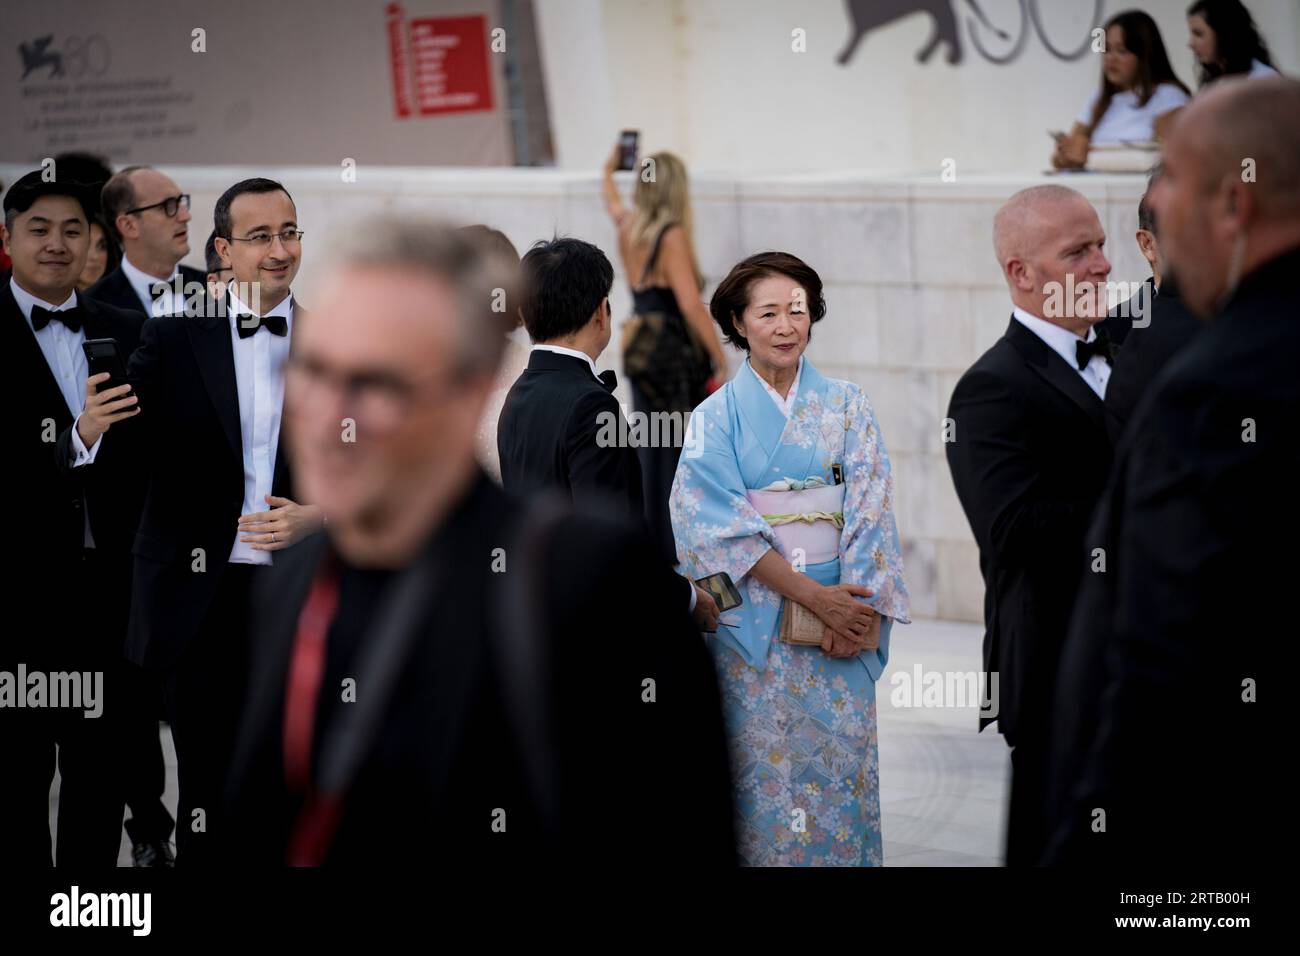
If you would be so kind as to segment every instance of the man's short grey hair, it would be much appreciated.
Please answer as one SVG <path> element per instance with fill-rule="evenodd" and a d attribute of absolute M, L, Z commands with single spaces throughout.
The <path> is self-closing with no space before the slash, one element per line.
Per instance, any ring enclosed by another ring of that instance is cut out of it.
<path fill-rule="evenodd" d="M 425 273 L 450 284 L 457 294 L 458 347 L 457 372 L 471 378 L 494 375 L 504 350 L 510 315 L 514 314 L 518 274 L 502 258 L 485 254 L 482 247 L 452 225 L 438 219 L 414 215 L 380 216 L 357 224 L 339 246 L 337 264 L 407 269 Z"/>

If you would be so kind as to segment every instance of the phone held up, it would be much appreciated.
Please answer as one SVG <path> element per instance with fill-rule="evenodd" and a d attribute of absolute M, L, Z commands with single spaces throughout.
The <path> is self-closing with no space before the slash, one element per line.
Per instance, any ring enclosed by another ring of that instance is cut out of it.
<path fill-rule="evenodd" d="M 617 169 L 621 171 L 630 171 L 635 169 L 636 165 L 639 137 L 639 132 L 635 130 L 622 130 L 619 139 L 619 163 Z"/>

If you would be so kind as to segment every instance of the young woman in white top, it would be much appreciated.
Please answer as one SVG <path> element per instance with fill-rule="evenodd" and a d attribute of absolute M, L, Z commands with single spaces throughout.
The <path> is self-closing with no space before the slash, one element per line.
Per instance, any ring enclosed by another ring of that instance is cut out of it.
<path fill-rule="evenodd" d="M 1174 73 L 1157 26 L 1149 15 L 1138 10 L 1116 14 L 1106 25 L 1106 46 L 1103 62 L 1101 87 L 1079 115 L 1070 133 L 1060 138 L 1051 162 L 1055 168 L 1081 168 L 1086 164 L 1089 149 L 1093 144 L 1158 141 L 1162 139 L 1178 110 L 1190 100 L 1190 92 Z"/>
<path fill-rule="evenodd" d="M 1196 0 L 1188 10 L 1189 46 L 1197 61 L 1200 88 L 1222 76 L 1243 75 L 1251 77 L 1277 74 L 1266 45 L 1261 37 L 1249 12 L 1239 0 Z"/>

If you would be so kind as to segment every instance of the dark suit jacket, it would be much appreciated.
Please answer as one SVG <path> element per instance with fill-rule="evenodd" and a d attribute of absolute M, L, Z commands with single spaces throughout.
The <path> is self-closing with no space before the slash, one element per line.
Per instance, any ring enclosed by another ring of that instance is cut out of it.
<path fill-rule="evenodd" d="M 684 866 L 732 864 L 733 845 L 726 747 L 712 662 L 681 604 L 663 598 L 673 579 L 645 537 L 620 519 L 563 513 L 531 554 L 513 536 L 524 510 L 481 474 L 426 548 L 438 567 L 426 589 L 428 603 L 412 617 L 411 644 L 398 682 L 387 695 L 375 734 L 347 791 L 342 821 L 324 862 L 371 869 L 413 859 L 435 858 L 455 869 L 548 861 Z M 228 789 L 233 828 L 228 848 L 242 864 L 281 865 L 300 796 L 284 784 L 283 729 L 286 681 L 299 614 L 314 575 L 330 548 L 322 533 L 284 554 L 254 593 L 250 691 Z M 523 669 L 524 686 L 542 691 L 537 701 L 517 712 L 518 695 L 502 677 L 506 665 L 497 628 L 526 628 L 520 635 L 538 656 Z M 339 686 L 325 685 L 318 712 L 314 775 L 319 785 L 325 740 L 359 719 L 356 704 L 338 704 Z M 559 815 L 548 824 L 524 766 L 523 751 L 558 767 Z M 358 701 L 367 691 L 364 652 L 382 639 L 373 629 L 356 645 L 358 658 L 337 673 L 356 675 Z M 513 576 L 527 576 L 519 586 L 539 599 L 532 609 L 504 603 L 499 589 Z M 553 726 L 552 747 L 521 741 L 519 717 Z M 691 819 L 684 839 L 671 805 L 690 790 Z M 506 833 L 492 833 L 490 825 L 495 808 L 506 810 Z M 504 546 L 507 573 L 493 573 L 491 551 Z M 656 702 L 643 701 L 643 680 L 656 681 Z M 339 637 L 337 616 L 327 638 L 332 647 Z M 395 833 L 399 820 L 425 821 Z"/>
<path fill-rule="evenodd" d="M 93 464 L 72 470 L 68 462 L 74 416 L 6 280 L 0 287 L 0 332 L 4 352 L 16 378 L 12 396 L 17 409 L 7 445 L 5 471 L 11 540 L 21 543 L 22 556 L 10 564 L 10 586 L 24 605 L 56 618 L 77 595 L 68 593 L 84 544 L 85 515 L 88 508 L 96 548 L 127 560 L 137 512 L 138 493 L 130 475 L 118 467 L 129 459 L 106 435 Z M 138 316 L 78 296 L 86 338 L 115 338 L 124 357 L 135 350 L 142 322 Z M 34 649 L 53 643 L 47 630 L 26 625 L 7 629 L 15 644 L 26 637 Z"/>
<path fill-rule="evenodd" d="M 1264 654 L 1294 633 L 1294 562 L 1278 555 L 1300 536 L 1300 512 L 1295 503 L 1295 476 L 1300 468 L 1300 335 L 1299 248 L 1247 276 L 1224 311 L 1167 365 L 1139 406 L 1117 453 L 1114 476 L 1088 544 L 1107 548 L 1108 568 L 1083 590 L 1062 656 L 1048 785 L 1049 863 L 1120 865 L 1154 861 L 1220 872 L 1273 855 L 1274 818 L 1260 808 L 1261 794 L 1277 792 L 1276 725 L 1259 709 L 1267 704 L 1244 702 L 1245 683 L 1273 670 Z M 1093 832 L 1094 810 L 1105 810 L 1105 832 Z"/>
<path fill-rule="evenodd" d="M 1165 364 L 1203 328 L 1203 324 L 1188 311 L 1181 301 L 1173 278 L 1167 275 L 1156 295 L 1152 279 L 1146 281 L 1152 292 L 1150 324 L 1133 328 L 1115 358 L 1112 372 L 1106 388 L 1105 402 L 1112 439 L 1116 443 L 1142 396 Z"/>
<path fill-rule="evenodd" d="M 118 308 L 136 312 L 147 318 L 151 316 L 135 292 L 120 264 L 114 271 L 104 276 L 87 290 L 87 295 L 91 298 Z M 205 291 L 201 294 L 206 295 L 206 273 L 192 267 L 181 264 L 179 268 L 184 285 L 195 282 Z"/>
<path fill-rule="evenodd" d="M 947 456 L 955 487 L 978 544 L 985 587 L 984 669 L 999 674 L 998 724 L 1012 747 L 1023 737 L 1041 734 L 1049 707 L 1058 654 L 1079 581 L 1087 566 L 1083 545 L 1089 517 L 1104 488 L 1111 458 L 1102 402 L 1073 367 L 1013 317 L 1005 334 L 959 379 L 947 414 L 955 423 L 955 440 L 947 444 Z"/>
<path fill-rule="evenodd" d="M 140 398 L 141 414 L 133 421 L 133 437 L 149 475 L 143 514 L 134 543 L 135 563 L 127 657 L 139 665 L 164 669 L 173 664 L 197 632 L 226 567 L 245 493 L 239 406 L 229 316 L 205 317 L 165 316 L 147 319 L 143 327 L 140 347 L 131 358 L 128 374 Z M 272 494 L 293 497 L 282 432 L 274 468 Z M 202 549 L 206 571 L 194 571 L 195 549 Z M 295 304 L 294 324 L 305 313 Z"/>
<path fill-rule="evenodd" d="M 594 378 L 586 361 L 547 351 L 533 351 L 528 366 L 508 392 L 499 420 L 497 436 L 503 486 L 515 496 L 530 497 L 542 490 L 555 489 L 577 503 L 589 499 L 612 499 L 630 515 L 643 515 L 642 477 L 635 448 L 615 444 L 603 448 L 598 441 L 602 421 L 620 422 L 622 412 L 609 387 Z"/>

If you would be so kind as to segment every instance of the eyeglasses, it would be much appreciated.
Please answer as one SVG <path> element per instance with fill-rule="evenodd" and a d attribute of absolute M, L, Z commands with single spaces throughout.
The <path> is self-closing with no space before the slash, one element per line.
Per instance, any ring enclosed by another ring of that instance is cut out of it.
<path fill-rule="evenodd" d="M 446 373 L 425 377 L 420 380 L 409 381 L 393 373 L 376 372 L 348 375 L 331 371 L 319 364 L 291 353 L 283 365 L 286 388 L 286 406 L 298 410 L 318 407 L 325 393 L 336 395 L 341 392 L 351 417 L 379 434 L 390 432 L 398 426 L 420 400 L 435 401 L 463 386 L 463 380 L 454 373 L 448 378 Z"/>
<path fill-rule="evenodd" d="M 177 196 L 173 196 L 156 203 L 126 210 L 124 214 L 135 214 L 160 207 L 168 218 L 175 217 L 180 208 L 190 209 L 190 195 L 182 194 Z"/>
<path fill-rule="evenodd" d="M 255 247 L 266 247 L 270 245 L 274 238 L 279 238 L 284 245 L 299 242 L 304 234 L 303 229 L 289 228 L 275 234 L 264 232 L 259 232 L 247 237 L 225 237 L 230 241 L 246 242 Z"/>

